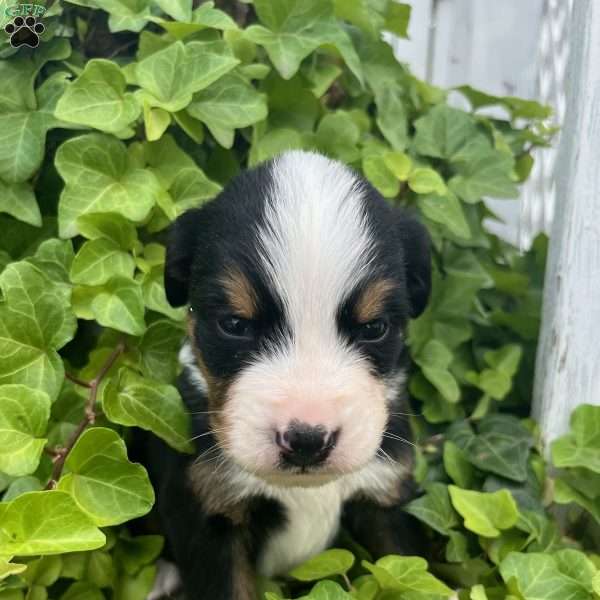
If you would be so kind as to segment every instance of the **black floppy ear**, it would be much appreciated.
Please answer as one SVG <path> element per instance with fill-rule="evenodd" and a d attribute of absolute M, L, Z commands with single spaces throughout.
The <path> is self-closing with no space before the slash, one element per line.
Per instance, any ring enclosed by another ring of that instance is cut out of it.
<path fill-rule="evenodd" d="M 192 262 L 198 242 L 200 238 L 201 209 L 191 209 L 179 216 L 171 226 L 168 236 L 164 277 L 164 283 L 167 300 L 174 307 L 182 306 L 188 302 L 189 292 L 189 286 Z"/>
<path fill-rule="evenodd" d="M 431 291 L 431 265 L 430 238 L 425 226 L 412 217 L 403 215 L 400 222 L 401 230 L 401 235 L 404 251 L 407 284 L 410 306 L 410 318 L 416 318 L 425 310 Z"/>

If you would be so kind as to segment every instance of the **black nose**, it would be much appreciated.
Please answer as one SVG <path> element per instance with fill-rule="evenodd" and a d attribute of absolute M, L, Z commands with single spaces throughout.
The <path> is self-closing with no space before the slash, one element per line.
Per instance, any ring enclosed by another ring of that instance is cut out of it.
<path fill-rule="evenodd" d="M 283 434 L 276 432 L 276 441 L 281 450 L 281 456 L 285 463 L 301 467 L 314 466 L 325 461 L 337 442 L 338 432 L 329 433 L 323 425 L 312 426 L 302 422 L 293 421 Z"/>

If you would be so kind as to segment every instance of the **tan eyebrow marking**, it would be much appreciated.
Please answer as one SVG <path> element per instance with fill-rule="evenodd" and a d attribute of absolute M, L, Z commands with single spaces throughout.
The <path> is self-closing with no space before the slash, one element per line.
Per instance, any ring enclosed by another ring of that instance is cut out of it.
<path fill-rule="evenodd" d="M 230 305 L 237 316 L 247 319 L 251 319 L 255 317 L 257 313 L 257 298 L 256 293 L 246 276 L 238 269 L 232 268 L 227 271 L 221 279 L 227 297 Z"/>
<path fill-rule="evenodd" d="M 385 302 L 391 291 L 395 289 L 395 285 L 391 280 L 385 279 L 381 279 L 370 282 L 359 297 L 354 309 L 356 319 L 361 323 L 366 323 L 378 317 L 383 310 Z"/>

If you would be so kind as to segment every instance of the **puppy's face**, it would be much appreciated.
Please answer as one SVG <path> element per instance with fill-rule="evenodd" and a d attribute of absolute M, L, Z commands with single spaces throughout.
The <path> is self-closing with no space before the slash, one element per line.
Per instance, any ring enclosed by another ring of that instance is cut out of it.
<path fill-rule="evenodd" d="M 291 152 L 233 180 L 217 199 L 201 209 L 186 212 L 174 225 L 168 250 L 165 282 L 168 299 L 175 305 L 190 304 L 190 338 L 196 363 L 207 385 L 212 428 L 224 452 L 243 468 L 272 482 L 319 481 L 356 470 L 371 461 L 380 447 L 401 384 L 407 319 L 420 313 L 428 298 L 430 277 L 428 239 L 422 227 L 386 204 L 366 182 L 338 163 L 315 154 Z"/>

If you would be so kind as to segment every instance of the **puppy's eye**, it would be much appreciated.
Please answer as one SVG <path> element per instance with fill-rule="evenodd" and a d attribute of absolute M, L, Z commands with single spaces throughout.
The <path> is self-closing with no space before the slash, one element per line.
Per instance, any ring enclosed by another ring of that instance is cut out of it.
<path fill-rule="evenodd" d="M 386 336 L 389 330 L 389 324 L 387 320 L 383 319 L 376 319 L 360 325 L 358 329 L 358 340 L 365 342 L 378 342 L 383 340 Z"/>
<path fill-rule="evenodd" d="M 232 316 L 221 318 L 217 323 L 220 330 L 223 334 L 229 337 L 242 338 L 248 339 L 253 337 L 253 325 L 252 321 L 238 317 Z"/>

